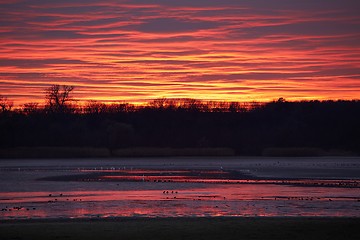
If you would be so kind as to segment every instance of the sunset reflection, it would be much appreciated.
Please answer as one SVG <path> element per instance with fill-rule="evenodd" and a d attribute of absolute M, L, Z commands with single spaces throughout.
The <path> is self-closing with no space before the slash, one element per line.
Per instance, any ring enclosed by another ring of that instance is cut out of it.
<path fill-rule="evenodd" d="M 163 189 L 152 190 L 116 191 L 87 191 L 65 192 L 25 192 L 3 193 L 0 205 L 2 209 L 0 219 L 21 218 L 37 218 L 70 217 L 82 218 L 87 217 L 115 217 L 138 216 L 156 217 L 161 216 L 169 217 L 186 216 L 313 216 L 357 216 L 359 203 L 358 188 L 337 188 L 335 192 L 330 192 L 328 187 L 292 187 L 284 185 L 262 184 L 241 184 L 231 185 L 211 184 L 200 188 L 172 189 L 164 189 L 172 186 L 167 184 Z"/>
<path fill-rule="evenodd" d="M 199 160 L 193 165 L 186 162 L 186 167 L 181 167 L 185 160 L 172 160 L 176 165 L 164 166 L 163 159 L 153 159 L 149 164 L 146 160 L 106 160 L 99 160 L 70 162 L 65 165 L 59 160 L 45 160 L 3 161 L 1 169 L 0 220 L 31 218 L 35 219 L 52 218 L 101 218 L 124 217 L 192 217 L 239 216 L 247 217 L 262 216 L 290 216 L 359 217 L 360 213 L 359 179 L 346 177 L 340 178 L 329 178 L 309 177 L 303 178 L 279 177 L 278 170 L 287 167 L 302 172 L 305 167 L 312 167 L 315 160 L 310 161 L 281 159 L 251 160 L 236 163 L 231 159 L 221 162 L 221 166 L 211 159 Z M 323 173 L 329 169 L 333 171 L 338 162 L 331 159 L 316 160 L 317 170 Z M 343 164 L 343 169 L 358 169 L 358 159 L 348 158 Z M 260 167 L 267 168 L 266 178 L 250 174 Z M 144 167 L 144 163 L 148 163 L 148 168 Z"/>

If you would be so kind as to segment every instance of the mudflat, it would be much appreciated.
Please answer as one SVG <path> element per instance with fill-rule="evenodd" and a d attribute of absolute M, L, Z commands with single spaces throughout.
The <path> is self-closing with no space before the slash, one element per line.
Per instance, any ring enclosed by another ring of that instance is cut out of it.
<path fill-rule="evenodd" d="M 221 217 L 214 217 L 212 218 L 122 218 L 100 219 L 73 219 L 9 220 L 0 222 L 0 239 L 62 239 L 66 240 L 79 239 L 100 239 L 104 240 L 109 239 L 170 239 L 174 240 L 181 239 L 204 239 L 208 240 L 215 239 L 317 239 L 360 239 L 360 218 L 324 218 L 292 217 L 261 217 L 243 218 Z"/>

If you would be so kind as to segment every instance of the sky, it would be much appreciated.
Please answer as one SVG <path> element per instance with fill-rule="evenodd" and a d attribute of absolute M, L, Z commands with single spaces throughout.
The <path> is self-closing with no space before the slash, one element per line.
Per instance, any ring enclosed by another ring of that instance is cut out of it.
<path fill-rule="evenodd" d="M 360 0 L 134 0 L 0 0 L 0 94 L 20 105 L 29 102 L 44 102 L 44 89 L 54 84 L 75 86 L 74 97 L 80 101 L 95 100 L 105 102 L 122 101 L 140 103 L 157 98 L 193 98 L 205 100 L 238 101 L 270 101 L 282 97 L 288 100 L 331 99 L 360 99 Z"/>

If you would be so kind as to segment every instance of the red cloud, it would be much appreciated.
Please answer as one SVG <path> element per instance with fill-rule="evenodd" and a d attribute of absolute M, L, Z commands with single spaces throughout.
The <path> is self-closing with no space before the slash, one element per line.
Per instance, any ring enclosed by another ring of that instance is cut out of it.
<path fill-rule="evenodd" d="M 67 0 L 54 3 L 49 1 L 9 1 L 0 4 L 2 11 L 0 31 L 0 91 L 19 104 L 32 101 L 42 101 L 44 88 L 50 84 L 70 84 L 76 86 L 77 97 L 84 100 L 93 99 L 107 101 L 123 100 L 140 102 L 159 97 L 177 97 L 222 100 L 266 101 L 283 97 L 290 99 L 317 99 L 358 98 L 359 89 L 360 39 L 358 28 L 360 18 L 355 10 L 358 3 L 351 0 L 347 5 L 341 0 L 337 0 L 325 5 L 323 0 L 315 0 L 311 6 L 300 1 L 294 2 L 279 0 L 258 4 L 260 0 L 246 1 L 225 0 L 171 1 L 134 1 L 101 1 Z"/>

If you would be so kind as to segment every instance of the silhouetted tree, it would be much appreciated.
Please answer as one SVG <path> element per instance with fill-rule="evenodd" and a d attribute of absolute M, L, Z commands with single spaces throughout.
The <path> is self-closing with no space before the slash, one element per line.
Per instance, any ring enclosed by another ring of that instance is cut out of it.
<path fill-rule="evenodd" d="M 280 103 L 282 103 L 286 102 L 286 99 L 282 97 L 278 98 L 277 102 Z"/>
<path fill-rule="evenodd" d="M 38 103 L 34 102 L 29 102 L 31 103 L 25 103 L 22 108 L 22 112 L 27 115 L 30 114 L 36 113 L 39 109 L 38 107 Z"/>
<path fill-rule="evenodd" d="M 107 108 L 106 104 L 95 101 L 91 100 L 93 101 L 89 101 L 84 108 L 84 113 L 87 114 L 97 114 L 104 113 L 108 111 L 108 106 Z"/>
<path fill-rule="evenodd" d="M 12 114 L 0 114 L 0 147 L 43 146 L 105 147 L 111 149 L 115 153 L 118 148 L 147 147 L 195 148 L 200 147 L 228 147 L 234 149 L 237 154 L 246 155 L 270 153 L 264 150 L 289 149 L 318 149 L 334 153 L 338 150 L 360 154 L 360 101 L 311 101 L 291 102 L 281 98 L 268 103 L 253 102 L 243 103 L 232 102 L 206 101 L 191 99 L 160 99 L 146 106 L 142 106 L 125 103 L 115 103 L 110 105 L 93 101 L 82 107 L 82 111 L 73 111 L 71 95 L 73 88 L 54 85 L 46 90 L 47 106 L 43 108 L 34 103 L 23 104 L 23 111 L 12 111 L 12 102 L 4 97 L 0 97 L 0 113 L 4 111 Z M 52 117 L 52 112 L 61 112 L 57 117 Z"/>
<path fill-rule="evenodd" d="M 166 98 L 158 98 L 156 99 L 155 99 L 149 103 L 150 107 L 157 109 L 162 109 L 166 106 L 167 100 Z"/>
<path fill-rule="evenodd" d="M 73 86 L 68 86 L 64 85 L 62 86 L 58 85 L 54 85 L 46 89 L 46 104 L 47 110 L 51 112 L 59 113 L 70 112 L 68 111 L 71 110 L 70 102 L 73 100 L 70 98 L 70 93 L 72 92 L 74 88 Z"/>
<path fill-rule="evenodd" d="M 240 104 L 237 102 L 231 102 L 228 108 L 230 112 L 236 112 L 240 111 Z"/>
<path fill-rule="evenodd" d="M 9 98 L 0 95 L 0 113 L 3 113 L 11 111 L 11 110 L 13 106 L 13 102 L 9 100 L 7 99 Z"/>

